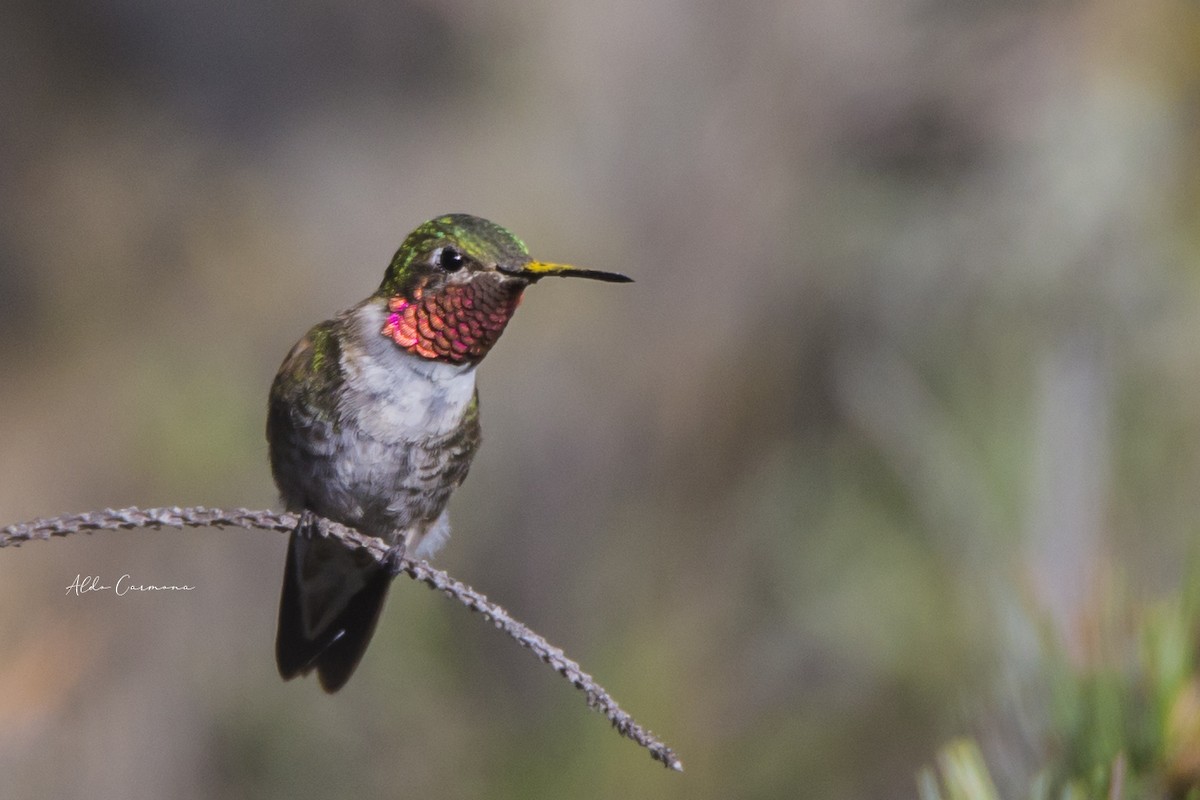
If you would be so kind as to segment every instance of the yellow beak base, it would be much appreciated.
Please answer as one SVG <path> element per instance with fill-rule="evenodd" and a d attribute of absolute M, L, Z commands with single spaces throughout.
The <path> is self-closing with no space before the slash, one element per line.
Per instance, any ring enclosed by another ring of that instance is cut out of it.
<path fill-rule="evenodd" d="M 633 282 L 631 278 L 622 274 L 576 267 L 571 265 L 536 261 L 531 261 L 514 271 L 502 270 L 511 274 L 526 278 L 532 281 L 549 276 L 584 278 L 608 282 L 621 283 Z"/>

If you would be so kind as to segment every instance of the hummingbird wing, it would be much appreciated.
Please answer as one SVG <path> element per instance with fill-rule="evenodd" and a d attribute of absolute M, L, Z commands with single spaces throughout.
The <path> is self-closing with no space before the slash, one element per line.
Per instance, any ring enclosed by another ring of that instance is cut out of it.
<path fill-rule="evenodd" d="M 311 518 L 305 516 L 290 537 L 282 589 L 276 643 L 276 659 L 280 674 L 285 680 L 317 670 L 322 687 L 329 693 L 336 692 L 348 681 L 369 644 L 393 576 L 365 553 L 348 548 L 336 540 L 324 537 L 315 532 Z"/>

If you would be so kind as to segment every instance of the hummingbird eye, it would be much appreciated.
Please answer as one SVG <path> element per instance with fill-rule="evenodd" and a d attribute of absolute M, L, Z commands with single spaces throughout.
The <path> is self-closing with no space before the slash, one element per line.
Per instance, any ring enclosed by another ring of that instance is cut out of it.
<path fill-rule="evenodd" d="M 464 263 L 464 257 L 459 251 L 452 247 L 447 246 L 440 249 L 436 258 L 436 263 L 439 269 L 448 272 L 456 271 L 462 267 Z"/>

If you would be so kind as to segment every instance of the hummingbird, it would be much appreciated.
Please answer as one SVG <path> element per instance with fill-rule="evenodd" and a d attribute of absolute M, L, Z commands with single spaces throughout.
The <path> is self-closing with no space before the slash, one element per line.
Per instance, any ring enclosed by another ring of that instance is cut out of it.
<path fill-rule="evenodd" d="M 276 663 L 285 681 L 316 670 L 323 690 L 333 694 L 349 680 L 369 644 L 395 571 L 389 568 L 400 556 L 428 559 L 445 543 L 450 531 L 446 507 L 451 494 L 464 480 L 481 440 L 476 369 L 502 334 L 528 286 L 549 275 L 629 283 L 626 275 L 532 260 L 523 242 L 503 227 L 474 215 L 450 214 L 432 219 L 410 232 L 391 259 L 379 288 L 362 302 L 309 330 L 285 358 L 271 386 L 266 431 L 273 476 L 287 510 L 300 513 L 300 522 L 290 535 L 283 578 L 276 643 Z M 318 533 L 316 517 L 327 518 L 389 542 L 389 563 L 379 564 L 369 555 Z"/>

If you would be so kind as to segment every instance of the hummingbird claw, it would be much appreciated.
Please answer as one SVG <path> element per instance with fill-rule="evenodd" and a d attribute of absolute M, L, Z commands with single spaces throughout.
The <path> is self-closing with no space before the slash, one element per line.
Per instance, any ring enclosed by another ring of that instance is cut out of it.
<path fill-rule="evenodd" d="M 385 554 L 381 564 L 386 571 L 393 577 L 398 576 L 403 570 L 406 553 L 406 544 L 402 538 L 398 543 L 389 548 Z"/>
<path fill-rule="evenodd" d="M 310 539 L 315 535 L 319 533 L 319 517 L 309 509 L 305 509 L 301 511 L 295 531 L 297 534 Z"/>

